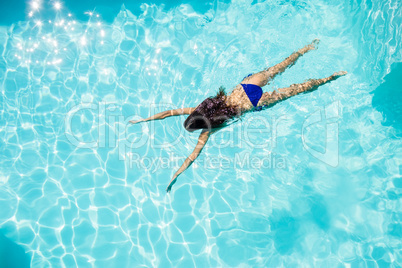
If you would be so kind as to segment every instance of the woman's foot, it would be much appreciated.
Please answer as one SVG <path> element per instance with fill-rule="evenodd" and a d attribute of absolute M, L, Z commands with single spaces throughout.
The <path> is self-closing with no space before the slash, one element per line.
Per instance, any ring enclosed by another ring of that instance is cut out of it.
<path fill-rule="evenodd" d="M 318 43 L 319 45 L 320 40 L 316 38 L 316 40 L 315 38 L 309 46 L 313 48 L 311 49 L 317 49 L 318 47 Z"/>
<path fill-rule="evenodd" d="M 336 79 L 347 74 L 347 72 L 345 71 L 341 71 L 339 72 L 335 72 L 332 76 L 333 79 Z"/>
<path fill-rule="evenodd" d="M 318 48 L 318 45 L 320 41 L 319 39 L 315 39 L 311 42 L 312 43 L 304 47 L 298 51 L 299 53 L 303 54 L 311 50 L 314 50 Z"/>

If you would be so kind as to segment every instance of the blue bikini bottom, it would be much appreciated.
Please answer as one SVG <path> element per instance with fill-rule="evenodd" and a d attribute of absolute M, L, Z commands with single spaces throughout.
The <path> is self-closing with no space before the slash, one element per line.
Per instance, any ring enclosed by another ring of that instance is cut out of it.
<path fill-rule="evenodd" d="M 257 108 L 257 105 L 262 96 L 263 92 L 262 88 L 256 85 L 252 84 L 241 84 L 244 90 L 250 101 L 253 105 L 256 109 Z M 249 75 L 244 78 L 251 76 L 252 74 Z"/>

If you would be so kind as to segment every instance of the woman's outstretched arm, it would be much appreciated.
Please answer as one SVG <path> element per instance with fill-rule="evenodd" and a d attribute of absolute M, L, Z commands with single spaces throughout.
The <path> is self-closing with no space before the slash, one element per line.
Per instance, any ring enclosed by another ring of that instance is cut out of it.
<path fill-rule="evenodd" d="M 194 150 L 190 155 L 184 162 L 180 168 L 174 175 L 167 188 L 166 189 L 167 192 L 170 192 L 172 187 L 177 180 L 177 177 L 190 166 L 193 162 L 198 156 L 206 143 L 207 142 L 211 132 L 207 130 L 203 130 L 200 135 L 198 141 L 198 142 Z"/>
<path fill-rule="evenodd" d="M 170 116 L 183 115 L 187 114 L 191 114 L 192 112 L 195 108 L 191 108 L 183 108 L 170 110 L 159 113 L 145 119 L 138 120 L 134 121 L 135 120 L 130 121 L 130 123 L 134 124 L 142 122 L 146 122 L 146 121 L 163 119 Z"/>

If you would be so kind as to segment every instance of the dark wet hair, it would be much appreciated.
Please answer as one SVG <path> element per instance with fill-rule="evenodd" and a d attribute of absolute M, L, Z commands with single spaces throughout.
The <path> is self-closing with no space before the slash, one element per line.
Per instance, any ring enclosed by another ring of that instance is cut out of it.
<path fill-rule="evenodd" d="M 224 87 L 220 87 L 218 92 L 216 96 L 207 98 L 200 104 L 196 108 L 189 116 L 185 121 L 184 124 L 185 129 L 191 132 L 196 130 L 203 129 L 209 129 L 221 127 L 228 121 L 233 118 L 239 115 L 238 108 L 233 106 L 228 106 L 226 103 L 226 95 Z"/>

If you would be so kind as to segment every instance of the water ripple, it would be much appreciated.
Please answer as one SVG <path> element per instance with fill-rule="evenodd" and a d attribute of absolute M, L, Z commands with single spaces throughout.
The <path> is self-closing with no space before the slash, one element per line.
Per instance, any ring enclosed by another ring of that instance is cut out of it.
<path fill-rule="evenodd" d="M 5 235 L 20 244 L 31 256 L 31 266 L 101 267 L 106 266 L 199 266 L 216 267 L 239 266 L 317 266 L 356 265 L 401 266 L 401 224 L 400 206 L 401 188 L 401 145 L 390 128 L 381 124 L 382 115 L 373 108 L 371 91 L 380 84 L 394 62 L 401 61 L 401 7 L 398 1 L 356 1 L 349 3 L 315 1 L 249 1 L 218 2 L 204 14 L 197 14 L 189 4 L 166 10 L 162 6 L 142 4 L 142 14 L 135 16 L 123 6 L 113 23 L 105 23 L 94 12 L 85 23 L 62 11 L 49 21 L 34 17 L 0 30 L 0 70 L 1 84 L 0 107 L 0 208 L 0 227 Z M 168 195 L 164 191 L 170 178 L 196 144 L 197 136 L 183 131 L 183 117 L 132 126 L 127 121 L 167 109 L 194 106 L 207 97 L 214 94 L 221 84 L 230 90 L 243 76 L 279 62 L 293 51 L 317 37 L 321 39 L 320 49 L 306 55 L 294 66 L 267 87 L 268 91 L 313 78 L 323 77 L 345 68 L 349 75 L 312 93 L 299 96 L 265 111 L 246 115 L 242 120 L 216 133 L 195 163 L 181 176 L 172 193 Z M 303 130 L 305 120 L 319 111 L 332 120 L 338 109 L 339 164 L 333 168 L 311 154 L 307 147 L 322 154 L 328 146 L 322 135 L 331 121 L 312 124 Z M 270 131 L 263 130 L 263 120 L 268 120 Z"/>

